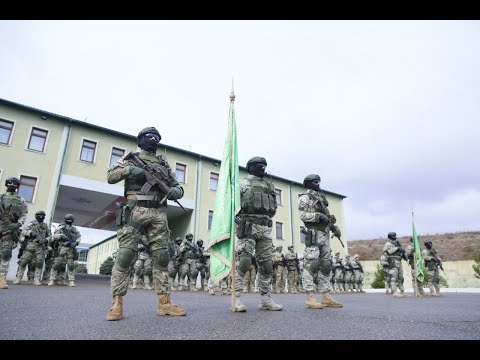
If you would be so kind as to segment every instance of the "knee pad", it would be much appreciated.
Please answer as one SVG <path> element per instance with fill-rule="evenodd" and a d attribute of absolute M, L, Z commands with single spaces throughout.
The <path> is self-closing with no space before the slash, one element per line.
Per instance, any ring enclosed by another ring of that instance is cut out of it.
<path fill-rule="evenodd" d="M 325 260 L 321 260 L 319 261 L 319 265 L 320 271 L 321 271 L 323 275 L 327 276 L 330 274 L 331 268 L 331 264 L 330 260 L 326 259 Z"/>
<path fill-rule="evenodd" d="M 152 269 L 150 268 L 145 268 L 144 271 L 144 276 L 150 276 L 152 272 Z"/>
<path fill-rule="evenodd" d="M 69 263 L 67 266 L 67 268 L 69 272 L 73 272 L 75 268 L 75 267 L 74 263 Z"/>
<path fill-rule="evenodd" d="M 11 259 L 12 255 L 12 251 L 13 250 L 4 248 L 4 249 L 1 250 L 1 256 L 2 260 L 7 261 L 9 261 Z"/>
<path fill-rule="evenodd" d="M 273 271 L 273 261 L 271 260 L 266 260 L 266 261 L 258 263 L 258 271 L 262 276 L 267 277 L 272 275 Z"/>
<path fill-rule="evenodd" d="M 312 276 L 318 273 L 319 265 L 319 260 L 317 259 L 311 259 L 309 260 L 304 260 L 305 263 L 304 267 Z"/>
<path fill-rule="evenodd" d="M 19 267 L 21 267 L 25 268 L 29 262 L 27 259 L 20 259 L 18 262 Z"/>
<path fill-rule="evenodd" d="M 41 260 L 36 261 L 35 266 L 37 269 L 41 269 L 43 267 L 43 263 L 44 263 L 43 259 L 39 259 Z"/>
<path fill-rule="evenodd" d="M 53 270 L 57 271 L 58 272 L 62 271 L 63 269 L 64 271 L 64 265 L 66 265 L 62 262 L 54 262 L 53 267 L 52 265 Z"/>
<path fill-rule="evenodd" d="M 123 272 L 125 272 L 129 270 L 130 266 L 134 259 L 135 255 L 135 251 L 132 250 L 128 248 L 119 248 L 117 258 L 114 265 L 118 271 Z"/>
<path fill-rule="evenodd" d="M 252 255 L 247 253 L 242 253 L 239 257 L 239 271 L 244 274 L 249 270 L 252 264 Z"/>
<path fill-rule="evenodd" d="M 157 261 L 159 265 L 162 270 L 167 270 L 168 268 L 168 264 L 170 260 L 170 256 L 167 248 L 163 249 L 159 249 L 152 252 L 152 259 L 154 262 Z"/>

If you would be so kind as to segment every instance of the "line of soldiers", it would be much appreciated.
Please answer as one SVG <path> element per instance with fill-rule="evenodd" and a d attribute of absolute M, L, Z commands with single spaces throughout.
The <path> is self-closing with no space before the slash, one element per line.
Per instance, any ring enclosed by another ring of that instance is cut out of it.
<path fill-rule="evenodd" d="M 337 252 L 334 257 L 331 258 L 332 266 L 332 271 L 330 280 L 332 285 L 333 291 L 337 293 L 357 292 L 364 293 L 363 289 L 364 271 L 360 262 L 360 258 L 358 254 L 355 254 L 352 261 L 350 261 L 350 255 L 346 254 L 344 260 L 340 256 L 340 252 Z"/>
<path fill-rule="evenodd" d="M 49 278 L 48 285 L 64 285 L 65 267 L 67 267 L 70 288 L 75 286 L 75 261 L 79 258 L 76 249 L 82 237 L 74 225 L 73 227 L 74 217 L 71 213 L 64 216 L 65 224 L 60 224 L 52 236 L 49 224 L 44 223 L 46 215 L 43 210 L 37 211 L 35 215 L 35 220 L 23 227 L 28 211 L 28 207 L 24 199 L 18 195 L 19 179 L 15 177 L 8 177 L 5 183 L 8 191 L 0 196 L 0 237 L 1 249 L 0 272 L 0 289 L 8 288 L 6 277 L 13 249 L 20 245 L 18 255 L 18 266 L 14 285 L 20 284 L 26 269 L 29 283 L 33 280 L 33 285 L 40 286 Z"/>
<path fill-rule="evenodd" d="M 387 236 L 388 239 L 383 248 L 383 252 L 380 257 L 380 262 L 384 271 L 385 293 L 397 297 L 405 297 L 404 289 L 403 285 L 404 281 L 402 265 L 401 263 L 402 259 L 408 262 L 411 268 L 412 280 L 412 286 L 414 291 L 418 291 L 417 297 L 423 297 L 428 296 L 423 289 L 424 284 L 418 280 L 414 262 L 414 253 L 413 238 L 409 238 L 411 243 L 404 250 L 398 240 L 395 232 L 389 232 Z M 440 296 L 440 289 L 439 284 L 440 278 L 439 273 L 439 269 L 443 269 L 441 260 L 433 248 L 432 240 L 424 242 L 425 248 L 422 252 L 422 257 L 427 268 L 428 278 L 428 285 L 430 292 L 429 296 Z"/>

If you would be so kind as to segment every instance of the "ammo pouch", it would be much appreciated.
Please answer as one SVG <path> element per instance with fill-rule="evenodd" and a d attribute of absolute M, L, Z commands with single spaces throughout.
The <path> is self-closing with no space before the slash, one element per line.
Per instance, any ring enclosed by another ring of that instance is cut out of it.
<path fill-rule="evenodd" d="M 245 220 L 239 220 L 237 224 L 236 234 L 239 239 L 242 239 L 250 236 L 252 231 L 252 223 Z"/>
<path fill-rule="evenodd" d="M 313 246 L 317 245 L 315 233 L 313 232 L 316 230 L 307 230 L 307 232 L 305 235 L 305 246 Z"/>
<path fill-rule="evenodd" d="M 128 207 L 125 203 L 117 202 L 115 206 L 116 212 L 116 220 L 115 222 L 117 226 L 121 226 L 127 223 L 128 219 Z"/>
<path fill-rule="evenodd" d="M 430 271 L 436 270 L 437 268 L 437 266 L 435 262 L 433 261 L 428 261 L 427 263 L 426 261 L 427 269 Z"/>

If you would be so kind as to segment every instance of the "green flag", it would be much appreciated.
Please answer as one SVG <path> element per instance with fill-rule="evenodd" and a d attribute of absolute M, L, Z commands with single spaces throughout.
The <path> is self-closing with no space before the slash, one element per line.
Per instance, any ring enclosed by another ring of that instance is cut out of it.
<path fill-rule="evenodd" d="M 416 231 L 415 225 L 413 220 L 412 218 L 412 223 L 413 231 L 412 235 L 414 250 L 414 257 L 416 265 L 416 276 L 419 282 L 423 282 L 424 280 L 424 274 L 423 270 L 424 268 L 422 256 L 417 234 Z"/>
<path fill-rule="evenodd" d="M 229 115 L 228 130 L 224 145 L 223 158 L 222 160 L 216 193 L 211 228 L 209 246 L 209 252 L 211 253 L 210 264 L 210 274 L 215 282 L 219 281 L 229 275 L 232 267 L 233 251 L 235 235 L 235 216 L 240 209 L 240 197 L 239 174 L 238 157 L 234 108 L 234 102 L 235 96 L 232 89 Z"/>

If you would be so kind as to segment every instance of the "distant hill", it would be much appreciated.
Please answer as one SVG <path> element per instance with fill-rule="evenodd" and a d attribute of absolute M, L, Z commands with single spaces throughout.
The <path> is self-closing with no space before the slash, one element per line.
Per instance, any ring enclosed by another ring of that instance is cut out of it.
<path fill-rule="evenodd" d="M 433 247 L 443 261 L 473 260 L 475 254 L 480 252 L 480 231 L 478 232 L 466 232 L 437 234 L 433 235 L 427 234 L 423 235 L 419 233 L 420 246 L 424 250 L 424 242 L 428 240 L 432 241 Z M 367 240 L 352 240 L 348 241 L 349 255 L 359 254 L 361 260 L 378 260 L 383 250 L 387 237 L 383 238 Z M 410 236 L 406 236 L 398 238 L 404 250 L 410 242 Z"/>

